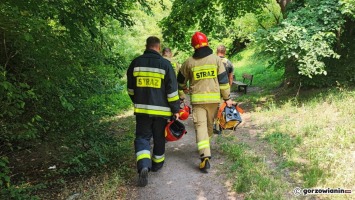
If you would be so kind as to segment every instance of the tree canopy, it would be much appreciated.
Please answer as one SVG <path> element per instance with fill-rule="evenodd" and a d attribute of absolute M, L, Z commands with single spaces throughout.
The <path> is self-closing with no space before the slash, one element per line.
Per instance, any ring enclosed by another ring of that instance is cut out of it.
<path fill-rule="evenodd" d="M 192 1 L 188 1 L 178 0 L 174 2 L 172 11 L 169 16 L 162 20 L 161 25 L 163 27 L 164 39 L 174 46 L 184 51 L 189 44 L 189 40 L 193 32 L 198 30 L 206 33 L 211 40 L 223 41 L 222 37 L 232 39 L 228 45 L 233 52 L 240 42 L 245 43 L 245 42 L 257 45 L 260 52 L 268 54 L 272 59 L 270 64 L 280 67 L 285 67 L 285 75 L 289 77 L 294 76 L 303 75 L 311 78 L 316 75 L 327 75 L 326 63 L 333 58 L 338 60 L 342 56 L 349 57 L 341 54 L 350 51 L 345 49 L 351 48 L 348 36 L 353 34 L 354 25 L 354 0 L 288 0 L 242 1 Z"/>

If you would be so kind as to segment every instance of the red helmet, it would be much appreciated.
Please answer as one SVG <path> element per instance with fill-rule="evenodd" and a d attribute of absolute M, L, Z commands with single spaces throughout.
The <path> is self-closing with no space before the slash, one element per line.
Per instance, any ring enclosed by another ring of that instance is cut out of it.
<path fill-rule="evenodd" d="M 184 104 L 183 109 L 182 107 L 179 111 L 180 116 L 179 119 L 182 120 L 186 120 L 189 116 L 190 113 L 191 115 L 191 110 L 189 106 L 185 105 Z"/>
<path fill-rule="evenodd" d="M 194 47 L 196 49 L 206 46 L 208 46 L 208 40 L 206 36 L 206 35 L 201 32 L 195 32 L 195 34 L 193 35 L 191 39 L 191 43 L 192 47 Z"/>
<path fill-rule="evenodd" d="M 186 120 L 188 118 L 189 114 L 189 112 L 184 109 L 180 109 L 179 112 L 180 116 L 179 119 L 182 120 Z"/>
<path fill-rule="evenodd" d="M 180 139 L 183 135 L 187 133 L 186 129 L 185 131 L 185 126 L 180 122 L 176 120 L 172 120 L 166 125 L 165 130 L 165 137 L 167 141 L 176 141 Z"/>

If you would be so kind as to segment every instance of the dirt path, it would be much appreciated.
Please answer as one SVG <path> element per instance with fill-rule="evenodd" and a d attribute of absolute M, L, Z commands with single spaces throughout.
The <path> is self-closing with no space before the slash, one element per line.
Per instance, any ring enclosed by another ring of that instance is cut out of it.
<path fill-rule="evenodd" d="M 223 166 L 226 162 L 223 157 L 218 151 L 218 147 L 215 143 L 217 136 L 215 134 L 211 142 L 212 150 L 211 168 L 208 174 L 204 174 L 199 171 L 198 166 L 200 162 L 195 142 L 195 133 L 191 116 L 188 120 L 182 121 L 186 126 L 188 134 L 184 136 L 180 141 L 167 143 L 166 148 L 166 163 L 162 170 L 158 172 L 150 172 L 148 184 L 145 188 L 140 188 L 134 185 L 127 199 L 148 200 L 178 199 L 179 200 L 227 200 L 244 199 L 244 195 L 233 192 L 231 188 L 231 183 L 227 178 L 224 173 L 225 168 Z M 256 154 L 260 156 L 271 171 L 276 172 L 277 167 L 279 160 L 278 156 L 273 152 L 270 146 L 258 138 L 261 131 L 256 124 L 253 123 L 250 112 L 246 112 L 242 117 L 244 122 L 238 127 L 236 131 L 227 133 L 235 135 L 238 139 L 240 143 L 246 143 Z M 281 172 L 285 184 L 292 184 L 292 180 L 289 176 L 288 171 Z M 291 199 L 291 193 L 284 194 L 285 199 Z M 235 92 L 232 96 L 236 100 L 237 96 Z M 246 104 L 246 111 L 250 110 Z"/>
<path fill-rule="evenodd" d="M 195 133 L 191 117 L 189 119 L 182 122 L 185 124 L 188 133 L 180 140 L 176 142 L 169 142 L 166 146 L 166 159 L 164 167 L 158 172 L 151 172 L 149 175 L 148 185 L 143 188 L 135 187 L 134 189 L 137 196 L 135 197 L 127 197 L 130 199 L 158 200 L 168 199 L 191 200 L 202 200 L 206 199 L 210 200 L 231 199 L 229 200 L 239 199 L 243 199 L 229 189 L 230 183 L 226 180 L 221 168 L 224 162 L 223 158 L 216 150 L 215 140 L 217 135 L 212 139 L 212 153 L 211 168 L 208 174 L 204 174 L 199 171 L 198 166 L 200 162 L 195 141 Z"/>

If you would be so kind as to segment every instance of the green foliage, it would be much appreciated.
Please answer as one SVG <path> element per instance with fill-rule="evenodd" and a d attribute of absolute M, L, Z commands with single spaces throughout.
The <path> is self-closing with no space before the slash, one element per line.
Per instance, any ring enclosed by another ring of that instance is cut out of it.
<path fill-rule="evenodd" d="M 6 199 L 27 200 L 35 200 L 40 199 L 36 196 L 30 195 L 29 193 L 34 190 L 42 188 L 46 187 L 45 186 L 41 184 L 34 186 L 29 186 L 25 184 L 23 184 L 18 186 L 14 185 L 12 185 L 10 180 L 11 172 L 9 167 L 8 166 L 9 163 L 8 158 L 0 156 L 0 161 L 0 198 L 2 199 Z"/>
<path fill-rule="evenodd" d="M 0 186 L 1 188 L 5 187 L 9 187 L 10 185 L 10 170 L 8 166 L 7 166 L 9 162 L 7 158 L 5 157 L 0 157 Z"/>
<path fill-rule="evenodd" d="M 116 49 L 115 41 L 108 37 L 118 33 L 117 36 L 127 34 L 123 29 L 134 24 L 129 11 L 138 6 L 146 12 L 150 12 L 149 2 L 139 0 L 135 1 L 96 1 L 92 0 L 84 1 L 32 1 L 21 1 L 5 0 L 0 3 L 0 140 L 1 171 L 0 183 L 11 186 L 2 195 L 10 194 L 14 198 L 23 193 L 28 193 L 32 187 L 22 187 L 20 181 L 10 183 L 11 172 L 5 170 L 12 166 L 11 157 L 8 162 L 2 158 L 4 154 L 24 147 L 29 148 L 39 142 L 52 144 L 52 149 L 59 149 L 63 146 L 67 146 L 71 150 L 61 152 L 56 159 L 71 172 L 85 173 L 116 161 L 115 157 L 121 149 L 117 148 L 117 141 L 112 135 L 100 132 L 96 129 L 99 121 L 104 117 L 116 114 L 129 107 L 131 103 L 129 98 L 125 91 L 125 82 L 121 79 L 132 55 L 125 56 L 122 49 Z"/>
<path fill-rule="evenodd" d="M 120 163 L 123 164 L 122 158 L 126 157 L 131 151 L 132 154 L 132 142 L 134 138 L 134 134 L 130 132 L 118 138 L 114 135 L 117 133 L 112 133 L 107 129 L 105 124 L 100 125 L 96 124 L 92 124 L 89 130 L 85 130 L 77 131 L 75 135 L 71 135 L 67 137 L 63 138 L 66 145 L 65 150 L 63 163 L 67 166 L 60 171 L 65 174 L 74 174 L 79 173 L 81 174 L 86 173 L 94 169 L 97 170 L 104 170 L 112 166 L 116 166 Z M 73 139 L 75 143 L 71 142 Z"/>
<path fill-rule="evenodd" d="M 249 1 L 232 0 L 234 1 L 220 0 L 209 1 L 205 0 L 194 1 L 184 0 L 177 0 L 173 2 L 172 9 L 169 16 L 164 18 L 161 22 L 161 28 L 162 26 L 164 40 L 174 47 L 177 47 L 179 50 L 188 51 L 190 46 L 190 38 L 194 31 L 201 31 L 208 35 L 210 39 L 219 38 L 227 38 L 231 29 L 229 29 L 232 20 L 241 15 L 247 12 L 256 11 L 262 7 L 266 1 L 254 1 L 252 5 Z"/>
<path fill-rule="evenodd" d="M 269 0 L 258 12 L 252 13 L 247 13 L 239 17 L 232 20 L 233 24 L 228 26 L 228 30 L 232 32 L 231 36 L 237 39 L 241 42 L 246 42 L 254 40 L 254 34 L 258 29 L 262 29 L 267 30 L 277 25 L 281 22 L 282 18 L 282 14 L 281 14 L 279 5 L 273 0 Z"/>
<path fill-rule="evenodd" d="M 342 13 L 350 17 L 354 20 L 355 18 L 355 0 L 341 0 L 339 1 L 341 6 L 341 8 L 340 9 Z"/>
<path fill-rule="evenodd" d="M 253 81 L 252 85 L 255 86 L 260 87 L 264 89 L 272 89 L 280 85 L 282 77 L 284 70 L 282 69 L 275 69 L 273 66 L 271 67 L 268 66 L 268 62 L 270 58 L 256 54 L 256 47 L 250 44 L 247 48 L 240 52 L 235 56 L 230 59 L 234 63 L 235 71 L 235 77 L 237 81 L 242 81 L 242 77 L 243 73 L 246 73 L 254 75 Z M 250 100 L 250 94 L 244 97 Z"/>
<path fill-rule="evenodd" d="M 339 10 L 337 2 L 332 0 L 314 1 L 308 0 L 306 6 L 288 14 L 288 18 L 282 22 L 282 26 L 266 31 L 260 31 L 256 37 L 257 43 L 261 45 L 261 49 L 273 56 L 272 64 L 283 68 L 289 62 L 297 63 L 298 73 L 312 78 L 313 75 L 323 74 L 327 75 L 325 68 L 324 58 L 339 58 L 338 54 L 334 52 L 333 46 L 336 41 L 336 32 L 345 22 Z"/>

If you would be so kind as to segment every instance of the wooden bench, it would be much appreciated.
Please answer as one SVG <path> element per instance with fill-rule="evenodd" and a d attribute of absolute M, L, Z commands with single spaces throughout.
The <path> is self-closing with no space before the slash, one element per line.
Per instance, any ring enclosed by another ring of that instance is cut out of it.
<path fill-rule="evenodd" d="M 243 88 L 245 94 L 247 93 L 247 89 L 248 85 L 250 85 L 251 87 L 253 79 L 253 75 L 248 74 L 244 73 L 243 72 L 242 79 L 243 77 L 243 82 L 239 81 L 232 81 L 234 82 L 232 83 L 237 85 L 238 92 L 241 92 L 241 88 Z M 246 80 L 249 80 L 249 84 L 248 83 L 247 85 Z"/>

